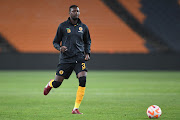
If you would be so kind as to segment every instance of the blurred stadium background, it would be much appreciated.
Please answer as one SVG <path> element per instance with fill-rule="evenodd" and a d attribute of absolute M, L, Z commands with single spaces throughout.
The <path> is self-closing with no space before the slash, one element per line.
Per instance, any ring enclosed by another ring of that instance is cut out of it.
<path fill-rule="evenodd" d="M 162 119 L 173 120 L 180 119 L 179 111 L 180 103 L 179 101 L 180 97 L 180 76 L 179 72 L 180 68 L 180 0 L 0 0 L 0 85 L 0 119 L 5 120 L 20 119 L 27 120 L 36 119 L 40 120 L 51 119 L 84 119 L 88 120 L 93 119 L 103 120 L 108 119 L 138 120 L 147 119 L 146 110 L 150 105 L 155 104 L 159 105 L 163 112 Z M 81 13 L 80 18 L 89 28 L 92 41 L 91 54 L 91 59 L 88 63 L 89 72 L 88 73 L 88 85 L 85 97 L 81 108 L 85 114 L 82 116 L 71 116 L 70 113 L 74 103 L 78 82 L 74 80 L 76 78 L 74 72 L 70 80 L 65 81 L 60 89 L 54 90 L 49 96 L 44 97 L 42 93 L 44 87 L 50 79 L 52 79 L 58 63 L 59 54 L 52 44 L 58 25 L 69 18 L 68 9 L 71 4 L 78 5 Z M 57 112 L 60 114 L 52 114 Z"/>
<path fill-rule="evenodd" d="M 136 70 L 180 70 L 180 33 L 179 35 L 180 27 L 180 4 L 179 0 L 103 0 L 55 0 L 51 1 L 47 0 L 17 0 L 19 1 L 11 0 L 0 0 L 0 14 L 1 18 L 0 23 L 0 69 L 55 69 L 58 62 L 58 51 L 54 49 L 52 42 L 56 33 L 57 28 L 59 24 L 68 18 L 68 8 L 71 4 L 75 4 L 79 5 L 81 12 L 80 18 L 89 27 L 92 40 L 92 48 L 91 61 L 88 62 L 89 69 L 97 69 Z"/>

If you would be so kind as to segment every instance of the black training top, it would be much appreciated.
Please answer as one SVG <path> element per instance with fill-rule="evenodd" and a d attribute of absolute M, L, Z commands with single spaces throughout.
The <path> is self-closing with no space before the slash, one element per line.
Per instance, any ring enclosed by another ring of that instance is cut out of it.
<path fill-rule="evenodd" d="M 61 51 L 59 59 L 59 63 L 75 63 L 79 62 L 84 61 L 84 54 L 90 54 L 91 39 L 90 36 L 88 28 L 85 24 L 82 23 L 80 19 L 78 19 L 78 23 L 75 25 L 74 25 L 70 22 L 70 18 L 68 18 L 68 20 L 60 24 L 57 30 L 57 32 L 53 42 L 54 47 L 58 50 L 60 50 L 60 44 L 62 41 L 62 46 L 66 46 L 68 50 L 63 53 Z"/>

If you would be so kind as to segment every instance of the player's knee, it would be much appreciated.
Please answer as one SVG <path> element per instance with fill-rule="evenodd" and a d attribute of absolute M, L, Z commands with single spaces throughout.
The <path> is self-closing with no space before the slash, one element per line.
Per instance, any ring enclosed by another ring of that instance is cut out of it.
<path fill-rule="evenodd" d="M 79 78 L 87 75 L 87 72 L 86 71 L 82 71 L 78 73 L 77 78 Z"/>
<path fill-rule="evenodd" d="M 86 86 L 86 76 L 82 76 L 84 77 L 80 77 L 79 80 L 79 86 L 84 87 Z"/>
<path fill-rule="evenodd" d="M 63 82 L 53 81 L 52 84 L 53 88 L 58 88 L 61 84 Z"/>

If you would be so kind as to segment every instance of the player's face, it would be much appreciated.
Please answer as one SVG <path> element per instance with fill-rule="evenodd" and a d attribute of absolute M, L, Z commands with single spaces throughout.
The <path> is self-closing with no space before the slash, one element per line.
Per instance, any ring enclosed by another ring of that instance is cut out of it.
<path fill-rule="evenodd" d="M 71 7 L 70 13 L 69 11 L 70 16 L 73 20 L 77 20 L 79 18 L 80 12 L 79 7 L 73 7 L 72 9 Z"/>

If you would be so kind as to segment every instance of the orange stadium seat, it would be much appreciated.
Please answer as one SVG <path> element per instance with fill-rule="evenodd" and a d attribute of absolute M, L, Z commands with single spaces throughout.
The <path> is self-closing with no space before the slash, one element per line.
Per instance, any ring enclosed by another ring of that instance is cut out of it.
<path fill-rule="evenodd" d="M 140 10 L 141 6 L 140 1 L 142 0 L 117 0 L 133 15 L 140 23 L 144 23 L 143 22 L 146 17 Z"/>
<path fill-rule="evenodd" d="M 0 23 L 0 32 L 8 41 L 12 45 L 20 52 L 27 53 L 56 53 L 58 52 L 53 46 L 52 42 L 56 33 L 57 28 L 59 24 L 67 19 L 69 15 L 68 13 L 68 9 L 70 5 L 75 4 L 79 6 L 81 14 L 80 17 L 83 23 L 85 23 L 89 27 L 92 41 L 92 47 L 91 49 L 93 53 L 149 53 L 148 49 L 144 46 L 145 42 L 143 38 L 142 38 L 137 34 L 107 7 L 103 3 L 102 1 L 98 0 L 57 0 L 49 1 L 51 0 L 46 1 L 42 0 L 17 0 L 19 1 L 11 0 L 0 1 L 0 14 L 1 18 Z M 141 7 L 137 3 L 136 7 Z M 140 20 L 145 18 L 143 16 Z M 120 0 L 121 2 L 126 0 Z"/>

